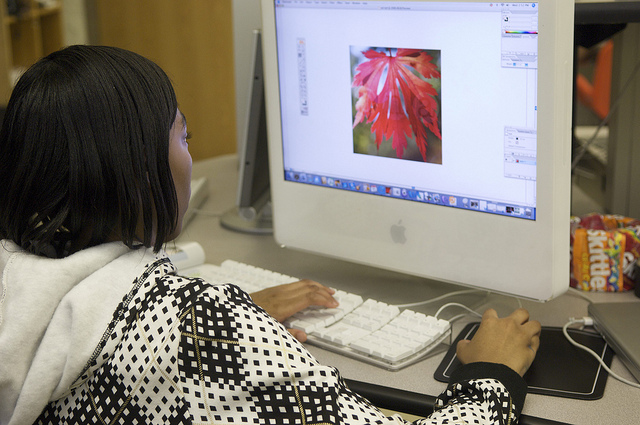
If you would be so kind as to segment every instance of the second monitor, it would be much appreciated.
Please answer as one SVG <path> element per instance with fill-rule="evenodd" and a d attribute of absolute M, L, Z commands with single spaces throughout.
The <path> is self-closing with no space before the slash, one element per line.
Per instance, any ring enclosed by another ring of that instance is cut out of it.
<path fill-rule="evenodd" d="M 221 225 L 231 230 L 255 234 L 269 234 L 273 232 L 270 194 L 267 137 L 264 92 L 261 39 L 260 31 L 254 30 L 253 37 L 252 75 L 251 73 L 247 119 L 239 155 L 239 180 L 235 207 L 224 213 L 220 221 Z"/>

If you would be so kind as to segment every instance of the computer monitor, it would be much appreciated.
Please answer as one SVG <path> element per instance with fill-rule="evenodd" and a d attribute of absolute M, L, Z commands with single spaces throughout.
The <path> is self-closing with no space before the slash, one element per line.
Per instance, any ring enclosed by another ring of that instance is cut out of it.
<path fill-rule="evenodd" d="M 271 184 L 276 242 L 293 248 L 401 272 L 535 300 L 548 300 L 564 292 L 569 285 L 570 156 L 574 1 L 516 1 L 262 0 L 263 44 Z"/>
<path fill-rule="evenodd" d="M 250 88 L 249 93 L 247 120 L 244 130 L 245 132 L 239 154 L 239 174 L 236 203 L 234 207 L 222 215 L 220 222 L 222 226 L 228 229 L 247 233 L 262 234 L 269 234 L 273 232 L 271 207 L 266 123 L 265 109 L 261 37 L 260 30 L 254 30 L 253 38 L 252 70 L 249 83 Z"/>

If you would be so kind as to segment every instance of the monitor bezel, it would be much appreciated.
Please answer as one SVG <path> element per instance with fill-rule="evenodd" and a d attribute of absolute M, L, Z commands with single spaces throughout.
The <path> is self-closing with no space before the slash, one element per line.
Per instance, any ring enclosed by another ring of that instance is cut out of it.
<path fill-rule="evenodd" d="M 573 1 L 539 0 L 539 23 L 538 98 L 537 215 L 536 220 L 521 219 L 345 191 L 293 182 L 284 180 L 274 0 L 262 0 L 264 66 L 272 198 L 274 209 L 274 236 L 280 245 L 291 248 L 424 277 L 540 301 L 550 300 L 566 291 L 569 285 L 570 247 L 569 243 L 572 76 L 574 6 Z M 392 232 L 404 228 L 405 241 L 393 242 Z"/>

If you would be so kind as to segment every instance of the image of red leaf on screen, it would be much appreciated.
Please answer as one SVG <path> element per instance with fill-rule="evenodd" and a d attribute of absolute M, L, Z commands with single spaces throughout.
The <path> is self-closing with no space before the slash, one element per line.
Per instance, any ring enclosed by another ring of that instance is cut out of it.
<path fill-rule="evenodd" d="M 354 152 L 373 155 L 442 164 L 441 105 L 441 92 L 440 51 L 415 49 L 380 47 L 361 47 L 351 46 L 353 131 Z"/>

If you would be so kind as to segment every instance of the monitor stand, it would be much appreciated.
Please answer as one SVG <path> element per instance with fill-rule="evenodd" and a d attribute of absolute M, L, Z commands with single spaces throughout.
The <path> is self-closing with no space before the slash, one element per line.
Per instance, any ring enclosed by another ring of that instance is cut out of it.
<path fill-rule="evenodd" d="M 230 230 L 252 234 L 273 234 L 272 213 L 271 203 L 268 199 L 269 194 L 267 193 L 267 200 L 261 203 L 257 203 L 258 205 L 262 204 L 261 207 L 254 206 L 241 208 L 235 207 L 227 211 L 221 216 L 220 223 L 222 226 Z"/>

